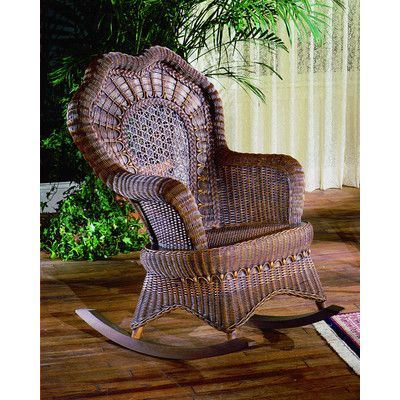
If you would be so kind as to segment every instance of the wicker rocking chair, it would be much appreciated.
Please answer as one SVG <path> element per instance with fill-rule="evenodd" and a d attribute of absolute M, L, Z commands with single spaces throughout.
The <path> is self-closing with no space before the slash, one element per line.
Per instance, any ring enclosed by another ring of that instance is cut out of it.
<path fill-rule="evenodd" d="M 336 306 L 324 307 L 325 296 L 310 254 L 313 231 L 311 224 L 301 221 L 303 205 L 304 175 L 298 162 L 287 155 L 242 154 L 229 150 L 225 141 L 222 103 L 217 92 L 207 78 L 170 50 L 162 47 L 152 47 L 143 55 L 135 57 L 119 53 L 109 53 L 95 60 L 86 71 L 82 85 L 69 105 L 68 126 L 74 141 L 95 172 L 112 190 L 128 199 L 140 213 L 151 238 L 151 244 L 142 250 L 140 259 L 147 273 L 131 326 L 132 335 L 111 323 L 95 310 L 79 309 L 76 313 L 95 329 L 114 342 L 140 353 L 172 359 L 189 359 L 220 355 L 249 347 L 252 343 L 244 338 L 233 339 L 234 329 L 250 320 L 262 330 L 300 326 L 326 318 L 339 312 L 343 308 Z M 148 343 L 140 339 L 144 325 L 177 307 L 186 310 L 215 328 L 228 334 L 228 341 L 218 345 L 195 348 L 180 348 Z M 315 301 L 320 309 L 310 314 L 291 317 L 272 317 L 255 315 L 256 308 L 277 294 L 293 295 Z"/>

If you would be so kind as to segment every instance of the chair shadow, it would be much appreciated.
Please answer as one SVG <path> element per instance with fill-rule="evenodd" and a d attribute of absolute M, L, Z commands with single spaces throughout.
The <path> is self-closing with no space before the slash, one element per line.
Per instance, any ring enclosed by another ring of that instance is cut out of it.
<path fill-rule="evenodd" d="M 107 312 L 108 307 L 104 307 L 104 298 L 114 296 L 117 292 L 120 299 L 121 310 L 126 308 L 129 313 L 125 316 L 112 321 L 118 325 L 123 324 L 127 317 L 131 318 L 133 314 L 135 305 L 135 300 L 140 292 L 145 274 L 135 277 L 128 274 L 121 279 L 121 275 L 117 273 L 113 276 L 106 279 L 101 277 L 83 277 L 78 282 L 75 276 L 72 277 L 61 272 L 53 274 L 52 279 L 59 286 L 65 286 L 63 290 L 71 293 L 67 295 L 68 300 L 73 299 L 71 306 L 70 312 L 65 311 L 65 305 L 63 305 L 64 311 L 56 312 L 50 312 L 49 315 L 78 330 L 84 333 L 90 333 L 92 336 L 99 337 L 103 336 L 88 326 L 85 328 L 81 319 L 75 313 L 75 309 L 79 308 L 100 309 L 99 302 L 103 303 L 100 311 Z M 46 292 L 45 284 L 41 290 L 43 299 L 41 301 L 45 302 Z M 123 329 L 129 329 L 125 322 Z M 59 301 L 64 301 L 61 297 Z"/>
<path fill-rule="evenodd" d="M 291 350 L 295 347 L 294 342 L 290 337 L 283 333 L 279 331 L 275 330 L 270 330 L 272 331 L 262 331 L 264 339 L 266 339 L 269 344 L 269 347 L 279 350 L 284 350 L 286 351 Z"/>

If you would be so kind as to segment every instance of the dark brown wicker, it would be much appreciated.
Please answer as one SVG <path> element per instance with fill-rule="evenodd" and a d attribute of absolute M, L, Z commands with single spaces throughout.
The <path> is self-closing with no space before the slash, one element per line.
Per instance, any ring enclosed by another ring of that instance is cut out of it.
<path fill-rule="evenodd" d="M 129 199 L 139 212 L 151 236 L 151 244 L 141 252 L 141 261 L 147 273 L 131 327 L 135 329 L 173 309 L 180 308 L 187 310 L 219 330 L 229 333 L 249 319 L 260 304 L 278 294 L 294 295 L 323 303 L 325 297 L 309 251 L 313 235 L 312 225 L 301 221 L 303 207 L 304 177 L 300 164 L 288 155 L 242 154 L 229 150 L 225 141 L 222 103 L 217 92 L 207 78 L 170 50 L 160 47 L 153 47 L 137 57 L 117 53 L 109 53 L 95 60 L 87 69 L 82 85 L 70 104 L 68 112 L 68 127 L 75 142 L 97 175 L 117 193 Z"/>

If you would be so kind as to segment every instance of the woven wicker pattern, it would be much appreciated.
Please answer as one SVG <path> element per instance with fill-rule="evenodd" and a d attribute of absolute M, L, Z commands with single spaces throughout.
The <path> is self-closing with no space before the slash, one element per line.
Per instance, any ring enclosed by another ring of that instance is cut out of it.
<path fill-rule="evenodd" d="M 247 320 L 258 305 L 277 294 L 294 295 L 322 302 L 325 297 L 309 252 L 313 234 L 311 224 L 301 222 L 304 190 L 304 176 L 300 163 L 286 155 L 242 154 L 229 150 L 225 141 L 222 103 L 217 92 L 206 78 L 169 49 L 154 46 L 143 55 L 135 57 L 119 53 L 109 53 L 93 61 L 86 71 L 82 85 L 70 103 L 68 111 L 68 127 L 74 140 L 97 175 L 113 190 L 131 201 L 140 213 L 151 237 L 151 246 L 141 251 L 141 260 L 147 274 L 132 325 L 136 328 L 174 308 L 184 308 L 218 329 L 229 332 Z"/>
<path fill-rule="evenodd" d="M 152 227 L 154 227 L 153 236 L 158 241 L 152 243 L 152 248 L 165 249 L 173 248 L 178 249 L 192 249 L 193 247 L 192 243 L 186 232 L 186 229 L 178 214 L 173 207 L 166 203 L 160 202 L 148 202 L 144 201 L 140 203 L 142 214 L 149 222 Z M 169 224 L 159 224 L 158 221 L 165 219 Z"/>
<path fill-rule="evenodd" d="M 222 228 L 211 229 L 206 231 L 207 239 L 209 247 L 216 247 L 225 246 L 257 238 L 261 236 L 267 235 L 289 229 L 295 226 L 287 224 L 275 224 L 267 225 L 264 223 L 247 223 L 249 224 L 228 225 Z"/>

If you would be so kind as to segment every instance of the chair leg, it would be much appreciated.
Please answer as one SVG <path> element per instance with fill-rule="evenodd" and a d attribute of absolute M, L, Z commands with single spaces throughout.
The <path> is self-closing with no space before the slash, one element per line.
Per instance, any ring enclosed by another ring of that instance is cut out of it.
<path fill-rule="evenodd" d="M 236 338 L 237 337 L 236 332 L 237 331 L 233 331 L 229 333 L 227 333 L 227 339 L 228 341 Z"/>
<path fill-rule="evenodd" d="M 320 302 L 316 301 L 317 308 L 320 310 L 323 310 L 325 307 L 325 302 L 323 301 L 324 302 Z"/>
<path fill-rule="evenodd" d="M 133 339 L 140 340 L 143 333 L 144 327 L 143 326 L 136 329 L 132 330 L 132 332 L 131 336 Z"/>

